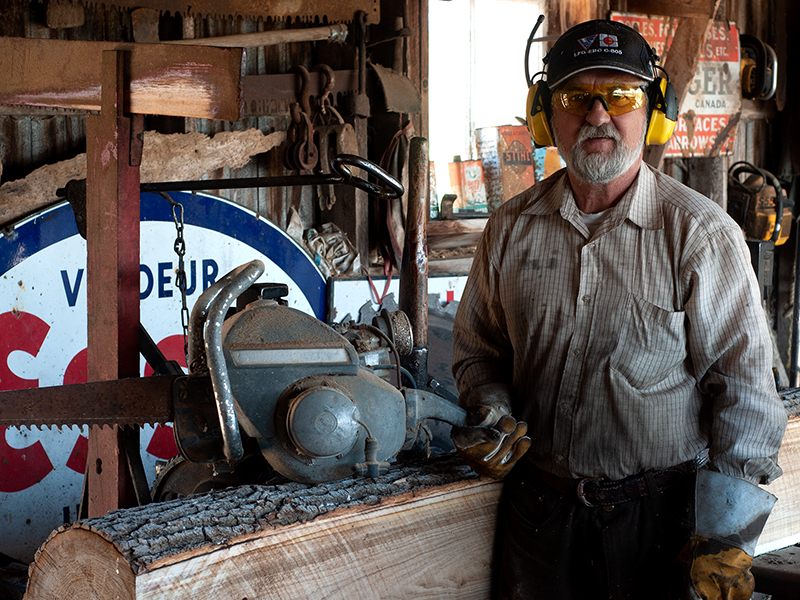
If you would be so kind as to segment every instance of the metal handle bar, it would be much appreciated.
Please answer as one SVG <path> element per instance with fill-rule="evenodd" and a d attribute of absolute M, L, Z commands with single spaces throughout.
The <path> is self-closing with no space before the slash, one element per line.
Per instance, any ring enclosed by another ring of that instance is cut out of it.
<path fill-rule="evenodd" d="M 331 168 L 336 174 L 317 174 L 286 176 L 224 179 L 218 180 L 196 180 L 190 181 L 145 183 L 140 185 L 140 192 L 158 192 L 199 191 L 211 189 L 228 189 L 345 184 L 350 185 L 383 199 L 392 199 L 402 197 L 404 190 L 402 184 L 396 179 L 377 165 L 359 156 L 348 154 L 341 154 L 331 159 Z M 353 175 L 348 166 L 360 168 L 376 178 L 380 184 L 375 184 Z"/>
<path fill-rule="evenodd" d="M 347 183 L 382 199 L 392 199 L 402 197 L 404 190 L 402 184 L 392 176 L 377 165 L 356 155 L 346 154 L 341 154 L 331 159 L 331 168 L 343 177 L 341 183 Z M 383 183 L 383 187 L 373 184 L 366 180 L 353 176 L 347 165 L 358 167 L 367 172 Z"/>
<path fill-rule="evenodd" d="M 209 371 L 219 416 L 224 446 L 224 454 L 231 466 L 243 457 L 244 451 L 236 413 L 233 394 L 222 345 L 222 331 L 224 319 L 228 309 L 242 292 L 248 288 L 266 270 L 263 261 L 255 260 L 234 270 L 222 279 L 228 282 L 216 295 L 210 304 L 206 321 L 206 334 L 204 342 Z"/>

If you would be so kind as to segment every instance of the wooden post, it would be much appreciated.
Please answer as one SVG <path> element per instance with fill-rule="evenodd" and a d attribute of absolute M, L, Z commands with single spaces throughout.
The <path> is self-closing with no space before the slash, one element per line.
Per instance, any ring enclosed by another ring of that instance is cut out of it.
<path fill-rule="evenodd" d="M 131 165 L 131 119 L 124 116 L 123 95 L 125 90 L 123 71 L 125 52 L 112 50 L 102 52 L 102 114 L 87 116 L 87 330 L 87 377 L 90 382 L 138 376 L 139 272 L 139 168 Z M 123 432 L 119 426 L 95 427 L 90 430 L 86 480 L 88 505 L 85 509 L 89 517 L 99 516 L 117 508 L 134 504 L 135 498 L 124 449 Z"/>
<path fill-rule="evenodd" d="M 408 206 L 405 234 L 405 239 L 402 257 L 399 294 L 399 308 L 408 315 L 413 333 L 413 349 L 411 355 L 403 358 L 402 362 L 414 377 L 417 387 L 427 386 L 428 277 L 427 236 L 429 175 L 428 144 L 426 138 L 416 137 L 411 140 L 409 155 L 409 173 Z"/>

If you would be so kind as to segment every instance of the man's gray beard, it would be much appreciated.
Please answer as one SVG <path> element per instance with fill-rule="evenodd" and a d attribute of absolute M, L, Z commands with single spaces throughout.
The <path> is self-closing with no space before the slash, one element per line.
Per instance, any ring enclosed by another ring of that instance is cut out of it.
<path fill-rule="evenodd" d="M 629 146 L 623 142 L 617 129 L 610 123 L 605 123 L 599 126 L 584 125 L 579 132 L 578 140 L 572 148 L 566 149 L 559 143 L 557 130 L 554 129 L 555 140 L 560 154 L 570 171 L 579 179 L 587 183 L 602 184 L 608 183 L 625 173 L 634 165 L 641 155 L 644 145 L 644 132 L 639 144 L 635 147 Z M 594 137 L 608 137 L 615 141 L 614 149 L 609 156 L 599 153 L 587 153 L 581 142 Z"/>

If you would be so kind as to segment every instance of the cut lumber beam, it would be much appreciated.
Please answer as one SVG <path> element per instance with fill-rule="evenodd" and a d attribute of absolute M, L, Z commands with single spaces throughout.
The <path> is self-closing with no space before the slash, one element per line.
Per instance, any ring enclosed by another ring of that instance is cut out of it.
<path fill-rule="evenodd" d="M 357 479 L 317 486 L 295 483 L 273 486 L 244 486 L 157 504 L 116 511 L 102 517 L 68 525 L 53 533 L 36 554 L 25 598 L 29 600 L 117 598 L 121 600 L 169 598 L 215 599 L 219 598 L 280 599 L 315 598 L 358 600 L 387 598 L 483 599 L 489 597 L 490 568 L 500 482 L 477 477 L 458 459 L 446 455 L 420 466 L 396 466 L 380 479 Z"/>
<path fill-rule="evenodd" d="M 760 554 L 800 543 L 800 418 L 791 418 L 788 423 L 786 431 L 779 454 L 778 461 L 783 470 L 783 475 L 767 486 L 762 486 L 765 490 L 775 495 L 778 499 L 768 519 L 755 552 Z"/>
<path fill-rule="evenodd" d="M 87 162 L 86 210 L 87 264 L 87 378 L 89 382 L 114 380 L 139 375 L 138 331 L 140 326 L 139 293 L 140 232 L 139 169 L 141 146 L 132 145 L 135 118 L 141 126 L 143 115 L 132 118 L 123 115 L 124 66 L 125 54 L 119 51 L 102 52 L 102 114 L 87 117 L 86 130 Z M 122 428 L 115 425 L 111 427 L 92 427 L 89 432 L 87 464 L 97 468 L 87 468 L 81 510 L 88 510 L 88 516 L 98 516 L 121 506 L 130 506 L 136 503 L 135 487 L 128 468 L 129 458 L 139 458 L 138 453 L 127 456 Z M 139 448 L 137 431 L 135 449 Z"/>
<path fill-rule="evenodd" d="M 46 39 L 0 37 L 0 72 L 4 73 L 0 87 L 0 104 L 66 108 L 99 111 L 101 106 L 102 53 L 108 50 L 126 51 L 124 79 L 129 85 L 125 92 L 124 109 L 126 113 L 169 115 L 235 121 L 241 119 L 243 103 L 244 49 L 107 42 L 73 41 Z"/>

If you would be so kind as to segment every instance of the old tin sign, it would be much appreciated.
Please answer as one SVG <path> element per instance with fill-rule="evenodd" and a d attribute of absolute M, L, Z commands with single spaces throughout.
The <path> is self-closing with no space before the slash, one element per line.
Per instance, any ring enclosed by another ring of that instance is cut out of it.
<path fill-rule="evenodd" d="M 488 211 L 492 212 L 504 202 L 523 191 L 535 183 L 531 136 L 526 126 L 507 125 L 505 126 L 480 128 L 476 130 L 477 145 L 481 161 L 486 192 Z"/>
<path fill-rule="evenodd" d="M 0 239 L 0 390 L 78 383 L 86 381 L 86 243 L 78 234 L 71 208 L 64 202 L 23 221 Z M 276 226 L 248 210 L 223 199 L 203 194 L 173 193 L 172 197 L 184 206 L 188 308 L 192 307 L 202 291 L 231 269 L 258 257 L 267 267 L 260 281 L 283 282 L 289 284 L 289 306 L 325 319 L 327 284 L 307 253 Z M 81 495 L 88 440 L 86 428 L 26 428 L 0 428 L 0 552 L 28 562 L 37 548 L 58 525 L 74 520 Z M 177 233 L 169 203 L 156 194 L 141 195 L 140 289 L 141 321 L 168 359 L 176 360 L 185 367 L 179 291 L 175 287 L 176 256 L 172 247 Z M 147 473 L 152 481 L 156 459 L 169 459 L 177 453 L 170 427 L 145 427 L 142 434 L 142 455 Z M 144 376 L 153 373 L 142 359 L 141 369 Z"/>
<path fill-rule="evenodd" d="M 682 103 L 676 130 L 665 153 L 665 157 L 698 157 L 730 154 L 741 108 L 740 63 L 740 49 L 738 32 L 734 24 L 726 21 L 715 21 L 703 41 L 701 56 L 692 82 Z M 674 35 L 677 20 L 669 17 L 637 15 L 626 13 L 612 13 L 612 20 L 622 22 L 638 30 L 654 48 L 661 58 L 659 62 L 663 65 Z"/>

